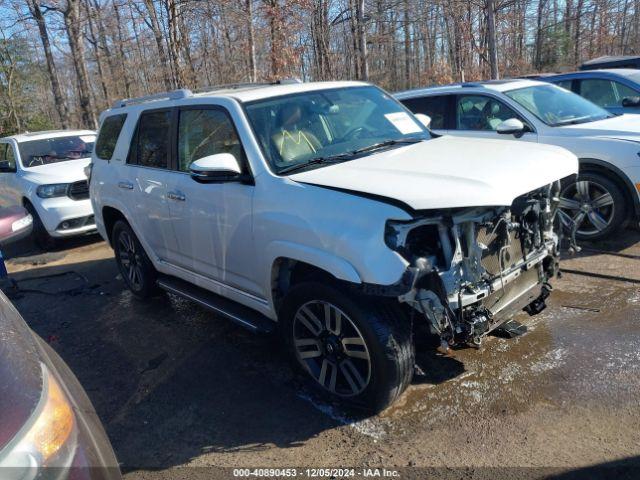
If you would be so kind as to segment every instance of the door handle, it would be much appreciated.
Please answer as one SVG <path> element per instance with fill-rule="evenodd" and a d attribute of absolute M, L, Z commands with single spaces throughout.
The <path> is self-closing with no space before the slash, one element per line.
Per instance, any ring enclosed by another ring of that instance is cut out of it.
<path fill-rule="evenodd" d="M 172 200 L 177 201 L 185 201 L 186 199 L 185 195 L 179 192 L 171 191 L 173 192 L 168 192 L 167 197 Z"/>
<path fill-rule="evenodd" d="M 134 187 L 132 183 L 127 181 L 120 181 L 122 182 L 118 182 L 118 187 L 122 189 L 133 190 Z"/>

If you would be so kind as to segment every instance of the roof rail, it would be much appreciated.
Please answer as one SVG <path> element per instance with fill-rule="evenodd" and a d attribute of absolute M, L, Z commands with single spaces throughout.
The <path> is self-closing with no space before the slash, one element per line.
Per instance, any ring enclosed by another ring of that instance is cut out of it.
<path fill-rule="evenodd" d="M 303 81 L 297 78 L 286 78 L 267 82 L 241 82 L 215 85 L 211 86 L 199 87 L 192 92 L 195 93 L 205 93 L 220 90 L 250 88 L 256 88 L 276 85 L 299 84 L 303 83 Z"/>
<path fill-rule="evenodd" d="M 188 89 L 179 89 L 171 91 L 159 93 L 135 98 L 119 100 L 113 103 L 112 108 L 121 108 L 130 105 L 162 100 L 177 100 L 190 97 L 193 95 L 192 91 Z"/>

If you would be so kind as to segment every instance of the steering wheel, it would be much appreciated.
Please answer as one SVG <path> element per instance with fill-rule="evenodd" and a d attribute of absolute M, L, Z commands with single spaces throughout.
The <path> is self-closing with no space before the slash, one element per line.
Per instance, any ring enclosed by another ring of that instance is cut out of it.
<path fill-rule="evenodd" d="M 365 127 L 361 126 L 358 126 L 347 131 L 341 138 L 342 141 L 349 140 L 357 138 L 362 133 L 366 131 Z"/>

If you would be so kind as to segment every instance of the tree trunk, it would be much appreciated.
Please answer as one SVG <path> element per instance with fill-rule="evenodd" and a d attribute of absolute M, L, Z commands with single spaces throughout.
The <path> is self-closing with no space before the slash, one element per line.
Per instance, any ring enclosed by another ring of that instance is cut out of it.
<path fill-rule="evenodd" d="M 246 0 L 246 16 L 247 14 L 246 26 L 248 42 L 249 70 L 250 82 L 257 82 L 257 73 L 256 56 L 253 21 L 253 0 Z"/>
<path fill-rule="evenodd" d="M 485 5 L 487 24 L 488 42 L 490 73 L 492 79 L 499 79 L 498 67 L 497 44 L 495 25 L 495 11 L 494 0 L 487 0 Z"/>
<path fill-rule="evenodd" d="M 149 14 L 150 24 L 154 37 L 158 51 L 160 61 L 162 70 L 162 76 L 166 90 L 171 90 L 173 85 L 171 72 L 163 42 L 163 33 L 161 29 L 156 10 L 152 0 L 144 0 L 145 5 Z"/>
<path fill-rule="evenodd" d="M 61 124 L 62 128 L 66 129 L 70 128 L 70 120 L 69 111 L 63 96 L 57 71 L 51 49 L 49 36 L 46 24 L 40 5 L 40 0 L 26 0 L 31 14 L 37 25 L 47 64 L 47 69 L 56 108 Z"/>
<path fill-rule="evenodd" d="M 67 33 L 70 48 L 76 74 L 82 123 L 86 128 L 95 129 L 97 125 L 95 113 L 91 100 L 91 91 L 88 73 L 86 65 L 84 45 L 82 35 L 82 27 L 80 17 L 80 0 L 67 0 L 67 8 L 63 13 L 65 26 Z"/>

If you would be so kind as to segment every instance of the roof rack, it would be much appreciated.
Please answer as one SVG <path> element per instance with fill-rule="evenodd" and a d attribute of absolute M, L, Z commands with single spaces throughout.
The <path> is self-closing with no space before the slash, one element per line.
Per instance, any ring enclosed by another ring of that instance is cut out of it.
<path fill-rule="evenodd" d="M 275 85 L 298 84 L 303 83 L 299 78 L 286 78 L 268 82 L 242 82 L 200 87 L 192 91 L 195 93 L 203 93 L 221 90 L 228 90 L 248 88 L 256 88 Z"/>
<path fill-rule="evenodd" d="M 161 100 L 177 100 L 187 98 L 193 95 L 192 91 L 188 89 L 179 89 L 171 91 L 128 99 L 117 100 L 112 106 L 112 108 L 121 108 L 126 106 Z"/>

